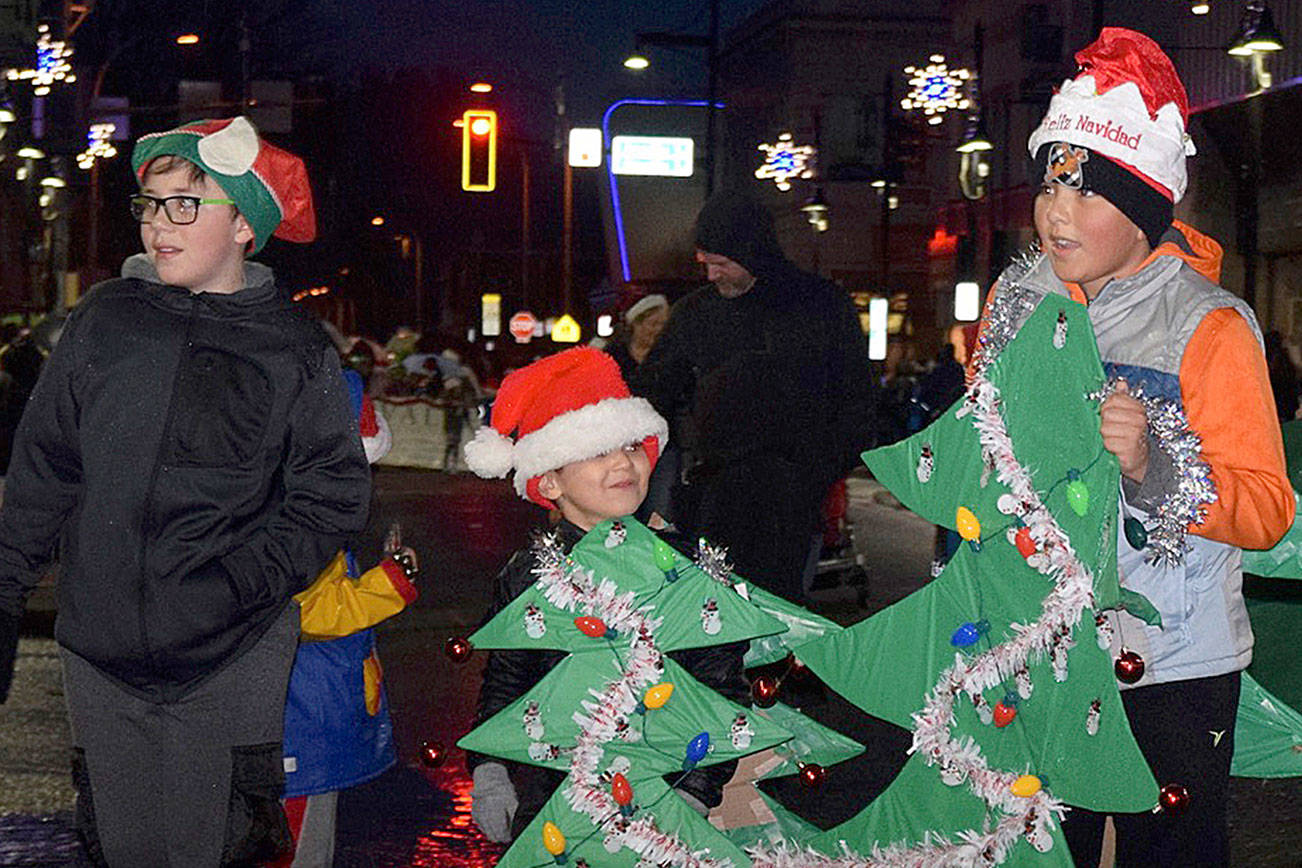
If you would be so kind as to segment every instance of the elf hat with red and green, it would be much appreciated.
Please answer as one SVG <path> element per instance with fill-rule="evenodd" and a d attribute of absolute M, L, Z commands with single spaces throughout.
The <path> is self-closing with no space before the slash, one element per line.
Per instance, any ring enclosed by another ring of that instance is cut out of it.
<path fill-rule="evenodd" d="M 481 427 L 463 450 L 469 468 L 483 478 L 504 478 L 514 470 L 514 487 L 520 496 L 547 508 L 554 505 L 537 490 L 542 474 L 575 462 L 595 458 L 631 443 L 642 442 L 653 466 L 668 440 L 668 425 L 645 398 L 633 397 L 621 376 L 618 365 L 609 355 L 591 347 L 579 347 L 549 356 L 516 371 L 504 378 L 492 407 L 491 424 Z"/>
<path fill-rule="evenodd" d="M 271 236 L 301 243 L 312 241 L 316 234 L 316 223 L 311 190 L 305 165 L 300 158 L 260 138 L 250 121 L 244 115 L 233 118 L 195 121 L 171 130 L 142 136 L 136 143 L 132 156 L 132 165 L 138 179 L 142 180 L 150 161 L 163 156 L 178 156 L 198 166 L 232 199 L 255 233 L 251 254 L 260 250 Z"/>

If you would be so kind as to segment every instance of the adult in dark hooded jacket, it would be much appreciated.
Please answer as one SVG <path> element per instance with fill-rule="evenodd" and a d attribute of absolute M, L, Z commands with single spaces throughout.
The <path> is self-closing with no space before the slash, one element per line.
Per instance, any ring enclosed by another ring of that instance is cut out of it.
<path fill-rule="evenodd" d="M 659 340 L 634 378 L 633 391 L 645 396 L 669 419 L 688 402 L 696 440 L 689 479 L 699 505 L 687 531 L 728 547 L 738 573 L 783 596 L 798 600 L 802 594 L 801 580 L 817 527 L 820 506 L 829 487 L 848 472 L 873 439 L 873 395 L 864 336 L 851 300 L 838 286 L 794 266 L 781 252 L 768 210 L 745 195 L 722 191 L 706 202 L 696 221 L 696 256 L 711 283 L 678 301 Z"/>

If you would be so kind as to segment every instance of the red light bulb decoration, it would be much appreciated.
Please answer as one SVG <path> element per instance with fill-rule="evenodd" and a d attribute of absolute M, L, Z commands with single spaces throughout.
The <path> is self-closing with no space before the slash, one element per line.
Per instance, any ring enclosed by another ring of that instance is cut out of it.
<path fill-rule="evenodd" d="M 445 749 L 440 742 L 427 740 L 422 742 L 420 746 L 420 760 L 422 765 L 428 768 L 438 768 L 443 762 L 446 755 Z"/>
<path fill-rule="evenodd" d="M 824 782 L 826 775 L 826 771 L 821 765 L 813 763 L 798 763 L 801 783 L 807 788 L 813 789 L 818 787 Z"/>
<path fill-rule="evenodd" d="M 1014 543 L 1020 555 L 1025 559 L 1029 558 L 1036 553 L 1037 549 L 1035 542 L 1032 537 L 1029 526 L 1023 525 L 1016 532 L 1014 536 Z"/>
<path fill-rule="evenodd" d="M 770 708 L 776 703 L 781 682 L 769 675 L 759 675 L 752 681 L 751 688 L 752 699 L 755 705 L 761 708 Z"/>
<path fill-rule="evenodd" d="M 1188 807 L 1190 799 L 1189 793 L 1183 785 L 1176 783 L 1169 783 L 1161 787 L 1159 794 L 1159 804 L 1161 809 L 1177 814 L 1185 811 Z"/>
<path fill-rule="evenodd" d="M 1126 684 L 1135 684 L 1144 676 L 1145 666 L 1143 658 L 1135 652 L 1124 648 L 1114 663 L 1115 678 Z"/>
<path fill-rule="evenodd" d="M 616 772 L 613 777 L 611 784 L 611 793 L 622 814 L 627 817 L 633 813 L 631 804 L 633 796 L 632 788 L 624 774 Z"/>
<path fill-rule="evenodd" d="M 1017 714 L 1016 704 L 1005 704 L 1005 700 L 1001 700 L 994 705 L 993 714 L 993 719 L 995 726 L 1001 728 L 1010 724 L 1015 718 Z"/>
<path fill-rule="evenodd" d="M 450 637 L 445 644 L 445 654 L 455 663 L 460 663 L 468 659 L 473 649 L 469 641 L 463 637 Z"/>
<path fill-rule="evenodd" d="M 585 635 L 591 638 L 616 638 L 617 633 L 609 628 L 602 619 L 594 616 L 582 616 L 574 619 L 575 626 Z"/>

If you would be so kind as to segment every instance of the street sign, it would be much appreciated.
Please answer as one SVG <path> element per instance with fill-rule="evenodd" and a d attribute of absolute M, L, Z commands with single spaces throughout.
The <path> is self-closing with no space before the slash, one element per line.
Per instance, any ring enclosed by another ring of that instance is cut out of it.
<path fill-rule="evenodd" d="M 496 293 L 483 293 L 481 297 L 481 332 L 484 337 L 493 337 L 501 334 L 501 295 Z"/>
<path fill-rule="evenodd" d="M 551 331 L 551 339 L 558 343 L 577 343 L 581 337 L 581 328 L 575 319 L 568 314 L 563 314 L 555 323 Z"/>
<path fill-rule="evenodd" d="M 602 152 L 603 140 L 601 128 L 583 128 L 577 127 L 571 129 L 569 133 L 568 164 L 574 168 L 599 167 L 602 162 Z"/>
<path fill-rule="evenodd" d="M 509 331 L 517 343 L 529 343 L 535 333 L 535 329 L 538 324 L 536 317 L 530 311 L 521 311 L 513 314 L 509 321 Z"/>
<path fill-rule="evenodd" d="M 618 175 L 664 176 L 671 177 L 691 177 L 694 169 L 694 140 L 689 137 L 622 135 L 613 137 L 611 145 L 611 171 Z"/>

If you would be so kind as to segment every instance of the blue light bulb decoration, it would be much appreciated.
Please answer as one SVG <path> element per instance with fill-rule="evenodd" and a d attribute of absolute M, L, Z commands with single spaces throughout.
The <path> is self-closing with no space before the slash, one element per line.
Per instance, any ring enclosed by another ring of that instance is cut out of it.
<path fill-rule="evenodd" d="M 989 630 L 989 622 L 983 619 L 976 622 L 965 622 L 953 632 L 950 641 L 954 647 L 965 648 L 976 644 Z"/>
<path fill-rule="evenodd" d="M 1068 504 L 1077 515 L 1083 517 L 1088 511 L 1090 498 L 1088 489 L 1081 478 L 1079 471 L 1073 469 L 1068 472 L 1068 484 L 1066 490 Z"/>
<path fill-rule="evenodd" d="M 688 743 L 683 767 L 683 771 L 690 771 L 707 755 L 710 745 L 710 737 L 708 732 L 703 731 L 697 735 Z"/>

